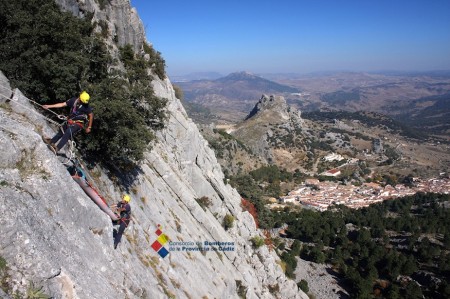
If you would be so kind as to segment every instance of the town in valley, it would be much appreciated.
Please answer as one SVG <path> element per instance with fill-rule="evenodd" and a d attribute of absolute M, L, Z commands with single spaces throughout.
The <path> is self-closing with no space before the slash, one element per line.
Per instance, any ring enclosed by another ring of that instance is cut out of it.
<path fill-rule="evenodd" d="M 317 179 L 308 179 L 296 189 L 290 192 L 286 196 L 282 196 L 275 202 L 271 203 L 270 208 L 282 208 L 288 206 L 301 206 L 305 208 L 312 208 L 321 211 L 327 210 L 330 206 L 337 205 L 344 205 L 350 208 L 361 208 L 376 203 L 401 197 L 413 195 L 420 192 L 425 193 L 437 193 L 450 194 L 450 178 L 442 176 L 438 178 L 426 179 L 413 178 L 413 180 L 409 186 L 402 184 L 397 184 L 394 186 L 389 185 L 383 186 L 377 183 L 364 183 L 359 186 L 348 184 L 344 185 L 340 182 L 324 181 L 320 181 Z"/>

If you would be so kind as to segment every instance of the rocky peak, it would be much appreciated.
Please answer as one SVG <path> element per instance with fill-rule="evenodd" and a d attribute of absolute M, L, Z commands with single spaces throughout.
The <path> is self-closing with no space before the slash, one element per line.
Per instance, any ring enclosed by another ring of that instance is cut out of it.
<path fill-rule="evenodd" d="M 270 113 L 276 115 L 274 116 L 279 118 L 285 120 L 289 119 L 289 116 L 291 109 L 287 104 L 284 98 L 285 97 L 272 95 L 268 96 L 263 94 L 252 110 L 249 114 L 245 119 L 246 120 L 256 117 L 261 117 L 261 115 Z"/>
<path fill-rule="evenodd" d="M 300 111 L 289 106 L 285 101 L 284 97 L 272 95 L 268 96 L 263 94 L 252 110 L 248 115 L 244 121 L 238 124 L 232 134 L 239 140 L 245 140 L 247 145 L 251 148 L 253 152 L 264 158 L 269 163 L 279 160 L 290 160 L 283 158 L 277 158 L 279 151 L 274 150 L 273 140 L 289 135 L 287 139 L 291 139 L 298 135 L 301 127 L 303 126 L 303 122 Z"/>

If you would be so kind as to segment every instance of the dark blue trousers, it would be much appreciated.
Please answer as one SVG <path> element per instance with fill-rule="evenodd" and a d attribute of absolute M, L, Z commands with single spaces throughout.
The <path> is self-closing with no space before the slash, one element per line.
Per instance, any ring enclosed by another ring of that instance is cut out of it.
<path fill-rule="evenodd" d="M 127 225 L 123 220 L 122 222 L 121 220 L 119 229 L 114 236 L 114 248 L 118 247 L 117 246 L 120 242 L 125 229 L 127 226 Z"/>
<path fill-rule="evenodd" d="M 57 151 L 58 151 L 67 143 L 69 139 L 82 129 L 81 126 L 77 125 L 78 124 L 67 125 L 67 123 L 63 125 L 63 130 L 59 130 L 57 134 L 51 139 L 51 143 L 55 144 L 57 143 L 59 139 L 60 141 L 57 146 Z"/>

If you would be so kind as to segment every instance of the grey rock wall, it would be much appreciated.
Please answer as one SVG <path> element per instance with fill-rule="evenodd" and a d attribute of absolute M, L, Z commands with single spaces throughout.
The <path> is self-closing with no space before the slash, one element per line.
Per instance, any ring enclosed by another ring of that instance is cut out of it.
<path fill-rule="evenodd" d="M 93 13 L 92 22 L 96 24 L 102 23 L 106 24 L 108 34 L 106 38 L 107 43 L 113 50 L 113 55 L 117 50 L 117 46 L 123 46 L 129 44 L 133 46 L 136 52 L 141 52 L 144 40 L 146 42 L 144 26 L 135 8 L 132 8 L 129 0 L 103 0 L 99 1 L 93 0 L 55 0 L 63 10 L 71 13 L 75 16 L 82 18 L 86 16 L 88 12 Z M 101 26 L 97 26 L 97 31 L 101 32 Z"/>

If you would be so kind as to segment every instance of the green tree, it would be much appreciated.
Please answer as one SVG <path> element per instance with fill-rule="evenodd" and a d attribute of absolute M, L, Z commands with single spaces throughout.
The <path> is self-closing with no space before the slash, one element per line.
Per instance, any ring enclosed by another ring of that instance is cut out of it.
<path fill-rule="evenodd" d="M 412 281 L 408 283 L 408 284 L 405 288 L 404 297 L 410 299 L 419 299 L 423 298 L 423 294 L 421 289 L 419 285 L 416 282 Z"/>
<path fill-rule="evenodd" d="M 299 256 L 300 254 L 301 249 L 302 245 L 300 241 L 296 240 L 294 240 L 293 245 L 292 243 L 291 249 L 290 251 L 291 255 L 295 256 Z"/>
<path fill-rule="evenodd" d="M 20 88 L 27 96 L 37 99 L 48 99 L 52 101 L 59 99 L 66 99 L 72 96 L 74 92 L 86 88 L 86 83 L 90 78 L 90 62 L 95 60 L 98 54 L 93 51 L 93 45 L 99 44 L 91 34 L 93 29 L 89 15 L 83 19 L 74 18 L 69 12 L 61 12 L 55 1 L 45 0 L 18 0 L 16 1 L 1 1 L 0 6 L 0 26 L 2 30 L 0 37 L 0 67 L 11 81 L 14 86 Z M 99 72 L 103 69 L 104 57 L 95 66 L 100 67 Z M 96 70 L 92 70 L 92 74 L 97 74 Z"/>
<path fill-rule="evenodd" d="M 149 63 L 152 69 L 162 81 L 166 77 L 165 70 L 165 61 L 162 56 L 160 52 L 155 50 L 152 46 L 146 43 L 144 43 L 143 48 L 145 53 L 149 55 L 150 57 Z"/>
<path fill-rule="evenodd" d="M 230 177 L 230 183 L 233 187 L 237 189 L 240 194 L 245 198 L 250 200 L 257 210 L 259 226 L 262 228 L 273 228 L 275 223 L 272 212 L 265 206 L 265 203 L 262 199 L 262 193 L 261 189 L 255 181 L 250 175 L 238 175 L 236 176 Z"/>
<path fill-rule="evenodd" d="M 297 285 L 303 292 L 307 293 L 309 292 L 309 288 L 308 283 L 306 280 L 302 279 L 301 281 L 297 283 Z"/>
<path fill-rule="evenodd" d="M 408 276 L 411 275 L 418 270 L 417 262 L 416 262 L 415 258 L 411 255 L 410 254 L 404 262 L 401 268 L 401 273 Z"/>
<path fill-rule="evenodd" d="M 113 164 L 122 169 L 132 166 L 134 162 L 138 161 L 143 158 L 143 154 L 146 149 L 148 144 L 155 136 L 148 130 L 144 119 L 133 107 L 131 102 L 126 100 L 129 95 L 126 89 L 121 87 L 124 82 L 122 79 L 116 78 L 117 79 L 104 80 L 99 84 L 92 87 L 93 94 L 98 94 L 103 96 L 92 103 L 96 116 L 92 132 L 82 141 L 84 153 L 89 157 L 99 158 L 107 164 Z"/>
<path fill-rule="evenodd" d="M 281 258 L 286 264 L 286 271 L 285 273 L 287 277 L 291 278 L 295 278 L 295 274 L 294 272 L 297 265 L 297 262 L 296 257 L 288 252 L 284 252 L 281 256 Z"/>
<path fill-rule="evenodd" d="M 397 299 L 401 298 L 400 292 L 400 288 L 396 285 L 395 284 L 391 284 L 387 290 L 386 294 L 386 298 L 391 299 Z"/>
<path fill-rule="evenodd" d="M 440 285 L 439 290 L 440 294 L 445 298 L 450 298 L 450 284 L 448 282 L 444 282 Z"/>

